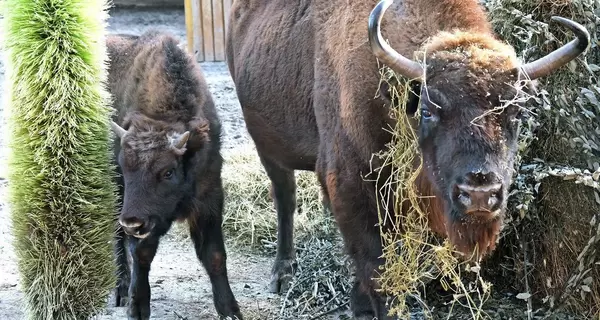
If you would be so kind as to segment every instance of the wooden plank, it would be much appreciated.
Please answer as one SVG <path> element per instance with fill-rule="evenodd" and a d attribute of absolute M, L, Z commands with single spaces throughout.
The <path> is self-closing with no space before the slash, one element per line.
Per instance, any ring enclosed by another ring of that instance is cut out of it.
<path fill-rule="evenodd" d="M 195 56 L 197 61 L 203 61 L 204 57 L 203 40 L 201 20 L 201 11 L 200 0 L 185 0 L 186 28 L 188 45 L 187 46 L 189 51 Z"/>
<path fill-rule="evenodd" d="M 219 61 L 224 61 L 225 53 L 224 23 L 223 4 L 223 0 L 212 0 L 213 10 L 213 24 L 214 46 L 214 60 Z"/>
<path fill-rule="evenodd" d="M 194 54 L 193 45 L 194 47 L 194 33 L 192 7 L 192 0 L 184 0 L 185 23 L 186 25 L 187 47 L 188 52 Z"/>
<path fill-rule="evenodd" d="M 227 39 L 227 33 L 229 29 L 229 16 L 231 11 L 232 1 L 234 0 L 223 0 L 224 21 L 225 34 L 225 38 Z"/>
<path fill-rule="evenodd" d="M 201 5 L 202 13 L 201 15 L 202 19 L 202 25 L 204 48 L 204 57 L 203 61 L 214 61 L 214 47 L 213 24 L 213 19 L 212 0 L 202 0 L 202 7 Z"/>

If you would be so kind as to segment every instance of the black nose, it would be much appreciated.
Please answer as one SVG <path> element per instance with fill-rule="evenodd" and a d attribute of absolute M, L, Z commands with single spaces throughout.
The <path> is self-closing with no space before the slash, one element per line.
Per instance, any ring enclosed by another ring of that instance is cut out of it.
<path fill-rule="evenodd" d="M 457 183 L 453 189 L 453 200 L 462 206 L 467 214 L 476 213 L 484 214 L 487 213 L 492 213 L 497 210 L 502 201 L 502 185 L 496 174 L 492 172 L 488 173 L 469 173 L 462 179 L 461 183 Z"/>
<path fill-rule="evenodd" d="M 149 231 L 147 227 L 147 223 L 143 220 L 139 218 L 135 217 L 121 217 L 119 220 L 120 225 L 121 225 L 126 233 L 133 236 L 145 236 Z"/>

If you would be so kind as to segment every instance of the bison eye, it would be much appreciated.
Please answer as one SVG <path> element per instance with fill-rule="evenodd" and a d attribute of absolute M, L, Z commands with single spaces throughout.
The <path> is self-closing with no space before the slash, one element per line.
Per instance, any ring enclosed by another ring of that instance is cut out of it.
<path fill-rule="evenodd" d="M 423 109 L 421 110 L 421 114 L 423 118 L 424 119 L 431 119 L 433 115 L 432 114 L 428 109 Z"/>
<path fill-rule="evenodd" d="M 171 170 L 166 171 L 163 176 L 165 180 L 166 179 L 171 179 L 174 173 L 174 170 L 173 169 L 169 169 Z"/>

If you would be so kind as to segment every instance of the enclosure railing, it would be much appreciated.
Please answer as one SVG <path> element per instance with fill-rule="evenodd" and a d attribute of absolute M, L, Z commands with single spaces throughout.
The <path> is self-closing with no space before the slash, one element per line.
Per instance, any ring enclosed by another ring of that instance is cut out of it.
<path fill-rule="evenodd" d="M 187 47 L 190 52 L 194 54 L 199 62 L 210 61 L 225 61 L 225 39 L 228 22 L 229 13 L 233 0 L 184 0 L 185 12 L 185 16 L 187 35 Z"/>

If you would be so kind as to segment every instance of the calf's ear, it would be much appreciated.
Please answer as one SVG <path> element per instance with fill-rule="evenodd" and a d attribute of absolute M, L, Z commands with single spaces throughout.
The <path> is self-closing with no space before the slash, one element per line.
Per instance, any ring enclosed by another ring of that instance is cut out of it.
<path fill-rule="evenodd" d="M 187 149 L 194 151 L 198 150 L 205 144 L 210 141 L 209 131 L 210 131 L 209 123 L 207 119 L 199 117 L 194 117 L 188 124 L 188 129 L 190 133 L 190 136 L 187 142 Z"/>

